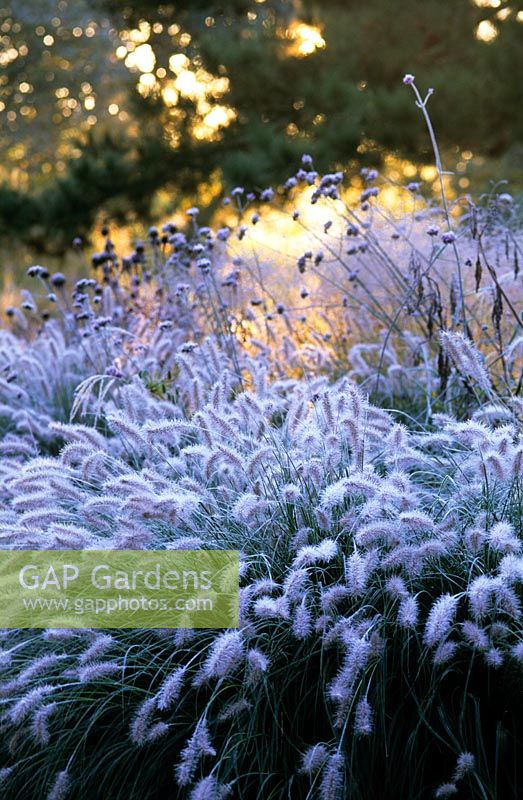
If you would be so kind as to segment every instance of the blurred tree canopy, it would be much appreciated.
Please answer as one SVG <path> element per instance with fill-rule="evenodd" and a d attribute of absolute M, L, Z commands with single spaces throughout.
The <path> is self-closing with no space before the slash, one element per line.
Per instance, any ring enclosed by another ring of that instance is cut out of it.
<path fill-rule="evenodd" d="M 87 235 L 101 210 L 121 221 L 130 217 L 150 218 L 157 193 L 166 190 L 173 203 L 206 185 L 212 199 L 218 183 L 259 188 L 284 180 L 303 152 L 311 152 L 319 169 L 347 166 L 356 156 L 364 163 L 377 163 L 390 150 L 413 160 L 430 161 L 429 142 L 411 93 L 401 83 L 404 72 L 414 73 L 421 88 L 436 88 L 430 111 L 443 148 L 462 148 L 491 157 L 509 153 L 520 161 L 523 138 L 523 9 L 502 0 L 366 0 L 189 0 L 172 3 L 107 0 L 42 0 L 0 9 L 0 28 L 3 50 L 0 54 L 0 143 L 3 184 L 0 188 L 0 235 L 13 235 L 44 249 L 62 249 L 75 234 Z"/>

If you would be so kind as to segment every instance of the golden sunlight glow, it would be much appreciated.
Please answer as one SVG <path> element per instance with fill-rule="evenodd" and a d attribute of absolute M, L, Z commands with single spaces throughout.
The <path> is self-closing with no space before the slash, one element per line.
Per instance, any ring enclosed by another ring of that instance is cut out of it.
<path fill-rule="evenodd" d="M 200 67 L 194 71 L 189 68 L 191 62 L 179 53 L 170 58 L 170 66 L 176 77 L 173 83 L 166 89 L 167 95 L 167 103 L 178 94 L 193 101 L 195 105 L 195 116 L 191 128 L 193 136 L 199 140 L 212 140 L 218 138 L 220 130 L 228 126 L 236 117 L 235 111 L 231 108 L 224 105 L 213 103 L 223 97 L 229 91 L 229 80 L 225 77 L 217 77 Z"/>
<path fill-rule="evenodd" d="M 205 88 L 198 80 L 195 73 L 187 69 L 183 69 L 178 75 L 174 83 L 175 87 L 183 96 L 194 99 L 205 95 Z"/>
<path fill-rule="evenodd" d="M 137 29 L 122 32 L 122 39 L 136 44 L 140 44 L 145 42 L 149 39 L 151 31 L 151 26 L 147 21 L 141 20 Z"/>
<path fill-rule="evenodd" d="M 0 52 L 0 67 L 6 67 L 19 56 L 19 52 L 15 47 L 10 47 Z"/>
<path fill-rule="evenodd" d="M 156 93 L 159 89 L 159 85 L 155 77 L 152 73 L 145 73 L 141 75 L 139 80 L 137 84 L 137 89 L 140 95 L 144 97 L 148 97 Z"/>
<path fill-rule="evenodd" d="M 148 72 L 149 73 L 143 73 L 140 77 L 140 84 L 147 87 L 151 88 L 155 86 L 156 82 L 156 78 L 152 73 Z"/>
<path fill-rule="evenodd" d="M 476 6 L 483 8 L 498 8 L 501 4 L 501 0 L 474 0 Z"/>
<path fill-rule="evenodd" d="M 436 167 L 432 165 L 425 165 L 420 168 L 420 176 L 423 181 L 431 182 L 435 181 L 438 175 Z"/>
<path fill-rule="evenodd" d="M 128 54 L 125 60 L 125 65 L 130 69 L 136 69 L 143 73 L 147 73 L 152 72 L 156 63 L 156 57 L 152 48 L 149 44 L 141 44 L 130 52 Z"/>
<path fill-rule="evenodd" d="M 164 130 L 174 148 L 179 144 L 178 126 L 187 118 L 187 112 L 177 106 L 181 97 L 192 101 L 195 107 L 191 117 L 191 132 L 195 139 L 210 140 L 218 138 L 221 130 L 229 125 L 237 117 L 234 109 L 219 102 L 229 90 L 229 79 L 223 75 L 216 76 L 206 71 L 198 61 L 194 62 L 183 52 L 173 53 L 169 58 L 169 68 L 173 76 L 169 78 L 166 70 L 162 66 L 155 71 L 157 60 L 156 54 L 148 40 L 153 29 L 148 23 L 142 21 L 136 29 L 122 32 L 120 45 L 116 49 L 116 57 L 123 60 L 128 70 L 141 73 L 136 84 L 137 91 L 144 97 L 158 96 L 162 99 L 168 112 Z M 182 47 L 188 45 L 191 39 L 189 34 L 182 34 L 179 38 L 179 43 Z M 171 26 L 167 31 L 174 36 L 180 32 L 179 26 Z M 307 38 L 305 32 L 298 43 L 307 49 L 305 42 Z M 310 39 L 306 41 L 315 41 L 315 47 L 322 45 L 317 38 Z"/>
<path fill-rule="evenodd" d="M 202 122 L 195 125 L 193 131 L 196 138 L 209 140 L 215 138 L 216 132 L 223 128 L 228 126 L 236 117 L 234 110 L 227 106 L 216 105 L 204 116 Z"/>
<path fill-rule="evenodd" d="M 177 53 L 170 56 L 169 61 L 169 66 L 172 71 L 177 74 L 188 67 L 190 64 L 190 60 L 185 54 L 181 53 Z"/>
<path fill-rule="evenodd" d="M 326 42 L 322 35 L 321 30 L 318 26 L 307 25 L 306 23 L 295 21 L 283 32 L 283 37 L 291 42 L 286 51 L 289 56 L 300 57 L 305 57 L 313 54 L 316 50 L 326 48 Z"/>
<path fill-rule="evenodd" d="M 489 20 L 482 20 L 477 27 L 475 35 L 478 40 L 483 42 L 488 43 L 494 40 L 498 36 L 499 32 L 497 27 Z"/>
<path fill-rule="evenodd" d="M 174 88 L 172 84 L 169 84 L 162 89 L 162 96 L 164 103 L 168 106 L 174 106 L 178 103 L 179 96 L 178 92 Z"/>

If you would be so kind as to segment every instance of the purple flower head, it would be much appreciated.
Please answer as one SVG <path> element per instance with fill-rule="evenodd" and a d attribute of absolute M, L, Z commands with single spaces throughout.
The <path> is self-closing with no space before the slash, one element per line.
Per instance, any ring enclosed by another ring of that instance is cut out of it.
<path fill-rule="evenodd" d="M 263 202 L 268 202 L 272 200 L 274 196 L 274 190 L 271 188 L 273 187 L 269 187 L 265 189 L 260 193 L 260 200 Z"/>
<path fill-rule="evenodd" d="M 66 282 L 66 278 L 63 274 L 63 273 L 58 272 L 54 274 L 53 274 L 51 278 L 51 284 L 56 287 L 59 288 L 63 287 Z"/>
<path fill-rule="evenodd" d="M 199 208 L 195 207 L 191 207 L 186 211 L 186 215 L 191 218 L 194 218 L 198 216 L 199 212 Z"/>
<path fill-rule="evenodd" d="M 230 234 L 230 229 L 227 227 L 223 227 L 225 228 L 222 228 L 217 231 L 216 238 L 221 241 L 226 241 L 228 238 Z"/>
<path fill-rule="evenodd" d="M 411 85 L 413 84 L 415 80 L 415 76 L 409 73 L 408 73 L 404 75 L 403 80 L 403 84 L 406 85 Z"/>
<path fill-rule="evenodd" d="M 456 240 L 456 236 L 454 232 L 450 231 L 447 232 L 443 234 L 442 235 L 442 240 L 444 244 L 451 244 L 455 242 Z"/>
<path fill-rule="evenodd" d="M 113 365 L 112 365 L 108 367 L 106 371 L 106 375 L 117 378 L 123 378 L 123 372 L 115 366 Z"/>
<path fill-rule="evenodd" d="M 363 179 L 367 182 L 371 182 L 377 179 L 379 175 L 378 170 L 365 167 L 360 170 L 360 174 Z"/>
<path fill-rule="evenodd" d="M 180 233 L 176 233 L 170 237 L 169 242 L 171 244 L 175 247 L 179 247 L 183 246 L 186 242 L 186 238 L 183 233 L 179 232 Z"/>
<path fill-rule="evenodd" d="M 379 189 L 375 187 L 365 189 L 360 196 L 360 203 L 366 203 L 369 198 L 378 196 Z"/>

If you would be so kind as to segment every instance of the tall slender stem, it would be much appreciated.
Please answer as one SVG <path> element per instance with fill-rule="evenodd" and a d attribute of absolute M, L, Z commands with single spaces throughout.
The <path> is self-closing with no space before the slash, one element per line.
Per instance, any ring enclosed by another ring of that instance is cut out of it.
<path fill-rule="evenodd" d="M 437 140 L 430 116 L 427 109 L 427 103 L 434 90 L 429 89 L 424 101 L 414 81 L 413 76 L 406 76 L 409 80 L 404 79 L 404 82 L 412 87 L 416 98 L 416 105 L 421 109 L 428 131 L 434 155 L 439 181 L 442 204 L 447 225 L 448 232 L 453 233 L 449 207 L 446 195 L 443 177 L 444 173 Z M 463 326 L 465 334 L 467 333 L 467 325 L 466 310 L 464 286 L 462 272 L 461 261 L 456 243 L 453 239 L 451 244 L 454 252 L 457 268 L 461 303 L 461 313 Z"/>

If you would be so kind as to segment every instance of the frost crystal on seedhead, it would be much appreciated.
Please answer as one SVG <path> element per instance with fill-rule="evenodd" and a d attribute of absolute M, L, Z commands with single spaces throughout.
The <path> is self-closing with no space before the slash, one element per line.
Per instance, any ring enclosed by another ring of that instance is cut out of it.
<path fill-rule="evenodd" d="M 437 800 L 444 800 L 457 794 L 458 792 L 457 786 L 453 783 L 446 783 L 439 786 L 434 795 Z"/>
<path fill-rule="evenodd" d="M 98 680 L 105 677 L 108 677 L 122 671 L 122 665 L 116 662 L 110 662 L 94 661 L 88 663 L 79 669 L 78 672 L 80 683 L 86 683 Z"/>
<path fill-rule="evenodd" d="M 130 729 L 130 737 L 132 742 L 137 745 L 143 745 L 146 741 L 152 723 L 154 712 L 156 708 L 156 697 L 150 697 L 143 701 L 138 708 L 132 721 Z"/>
<path fill-rule="evenodd" d="M 386 588 L 392 597 L 399 598 L 404 597 L 407 593 L 406 585 L 403 579 L 399 576 L 393 576 L 387 580 L 386 584 Z"/>
<path fill-rule="evenodd" d="M 96 661 L 111 647 L 114 642 L 114 638 L 110 635 L 106 634 L 101 634 L 96 637 L 92 643 L 79 657 L 79 662 L 83 665 L 89 662 Z"/>
<path fill-rule="evenodd" d="M 309 609 L 306 603 L 306 599 L 305 596 L 296 609 L 293 622 L 293 632 L 297 639 L 304 640 L 312 633 L 312 617 Z"/>
<path fill-rule="evenodd" d="M 43 747 L 48 745 L 51 737 L 48 726 L 49 719 L 58 707 L 58 703 L 51 703 L 42 706 L 35 711 L 31 725 L 31 732 L 33 737 L 37 744 Z"/>
<path fill-rule="evenodd" d="M 247 662 L 247 672 L 246 676 L 247 684 L 254 684 L 258 683 L 266 672 L 269 666 L 269 660 L 266 655 L 256 648 L 253 648 L 248 651 L 246 660 Z"/>
<path fill-rule="evenodd" d="M 239 631 L 232 631 L 221 634 L 212 645 L 211 650 L 203 668 L 203 674 L 208 678 L 222 678 L 238 669 L 242 662 L 244 657 L 244 645 L 242 635 Z"/>
<path fill-rule="evenodd" d="M 458 757 L 455 771 L 453 779 L 455 781 L 459 781 L 475 768 L 475 758 L 473 754 L 469 752 L 463 752 Z"/>
<path fill-rule="evenodd" d="M 365 594 L 372 573 L 377 564 L 377 550 L 372 550 L 363 554 L 357 551 L 351 554 L 345 561 L 345 580 L 348 588 L 352 596 L 357 597 Z"/>
<path fill-rule="evenodd" d="M 506 522 L 498 522 L 492 527 L 488 533 L 488 540 L 490 547 L 494 550 L 504 554 L 513 553 L 518 553 L 521 549 L 521 543 L 516 536 L 513 526 Z"/>
<path fill-rule="evenodd" d="M 257 599 L 254 604 L 253 611 L 255 616 L 261 618 L 272 618 L 286 620 L 289 618 L 289 609 L 287 599 L 285 596 L 276 598 L 268 597 L 262 597 Z"/>
<path fill-rule="evenodd" d="M 232 787 L 228 785 L 220 784 L 214 776 L 210 775 L 202 779 L 194 786 L 189 796 L 189 800 L 224 800 L 229 797 L 232 791 Z"/>
<path fill-rule="evenodd" d="M 373 728 L 372 709 L 368 701 L 364 698 L 358 702 L 355 712 L 354 730 L 357 735 L 366 736 L 371 735 Z"/>
<path fill-rule="evenodd" d="M 506 580 L 509 583 L 523 583 L 523 558 L 509 554 L 503 557 L 499 565 L 499 573 L 502 579 Z"/>
<path fill-rule="evenodd" d="M 162 711 L 169 709 L 177 700 L 181 692 L 186 671 L 186 667 L 179 667 L 170 675 L 166 678 L 156 696 L 157 708 Z"/>
<path fill-rule="evenodd" d="M 69 795 L 70 787 L 70 777 L 67 769 L 57 773 L 53 786 L 47 797 L 47 800 L 64 800 Z"/>
<path fill-rule="evenodd" d="M 344 788 L 344 780 L 345 762 L 342 754 L 336 753 L 330 757 L 324 768 L 320 788 L 320 800 L 342 800 Z"/>
<path fill-rule="evenodd" d="M 502 651 L 498 648 L 492 647 L 484 654 L 485 661 L 489 666 L 495 669 L 500 668 L 503 664 L 504 660 Z"/>
<path fill-rule="evenodd" d="M 34 660 L 20 673 L 18 679 L 21 684 L 26 683 L 40 675 L 48 673 L 58 664 L 68 657 L 66 654 L 60 654 L 50 653 Z"/>
<path fill-rule="evenodd" d="M 347 478 L 345 478 L 325 488 L 322 493 L 321 500 L 323 506 L 328 509 L 332 508 L 343 503 L 347 495 L 349 487 L 349 483 Z"/>
<path fill-rule="evenodd" d="M 180 760 L 175 770 L 176 780 L 180 786 L 186 786 L 190 784 L 193 779 L 196 769 L 200 760 L 203 756 L 215 756 L 216 752 L 211 742 L 206 720 L 200 719 L 192 736 L 187 743 L 186 747 L 182 752 Z"/>
<path fill-rule="evenodd" d="M 9 709 L 8 714 L 10 721 L 16 724 L 23 722 L 32 710 L 39 705 L 43 698 L 55 691 L 57 687 L 44 684 L 30 690 L 24 695 Z"/>
<path fill-rule="evenodd" d="M 305 587 L 309 582 L 309 572 L 305 569 L 298 569 L 294 570 L 290 570 L 284 582 L 283 587 L 284 595 L 288 602 L 301 601 L 304 595 Z"/>
<path fill-rule="evenodd" d="M 287 503 L 295 503 L 300 499 L 301 493 L 299 486 L 292 484 L 287 484 L 282 487 L 281 493 L 283 501 Z"/>
<path fill-rule="evenodd" d="M 479 650 L 486 650 L 489 646 L 489 639 L 487 633 L 475 623 L 469 620 L 465 621 L 461 625 L 463 636 L 469 645 Z"/>
<path fill-rule="evenodd" d="M 434 663 L 437 667 L 443 665 L 452 660 L 458 648 L 457 642 L 447 641 L 439 644 L 434 654 Z"/>
<path fill-rule="evenodd" d="M 169 731 L 169 725 L 161 721 L 160 722 L 154 723 L 148 730 L 146 737 L 146 742 L 153 742 L 161 738 L 166 735 Z"/>
<path fill-rule="evenodd" d="M 244 712 L 248 712 L 252 709 L 252 705 L 246 698 L 242 698 L 225 706 L 218 716 L 218 721 L 223 722 L 234 719 Z"/>
<path fill-rule="evenodd" d="M 479 353 L 462 333 L 457 333 L 448 331 L 440 332 L 440 340 L 443 348 L 452 360 L 460 373 L 475 380 L 479 387 L 486 392 L 491 392 L 491 384 L 486 370 Z"/>
<path fill-rule="evenodd" d="M 523 641 L 520 641 L 511 648 L 511 653 L 514 658 L 523 665 Z"/>
<path fill-rule="evenodd" d="M 12 651 L 0 649 L 0 669 L 3 669 L 9 666 L 12 660 Z"/>
<path fill-rule="evenodd" d="M 334 559 L 338 552 L 337 544 L 332 539 L 325 539 L 318 545 L 313 545 L 302 547 L 298 552 L 294 562 L 294 566 L 299 567 L 321 563 L 328 563 Z"/>
<path fill-rule="evenodd" d="M 458 598 L 445 593 L 433 605 L 426 623 L 424 638 L 425 642 L 430 646 L 437 645 L 449 632 L 453 623 L 458 603 Z"/>
<path fill-rule="evenodd" d="M 323 767 L 328 757 L 328 751 L 324 744 L 319 743 L 312 746 L 303 753 L 302 758 L 301 771 L 306 774 L 311 775 L 313 774 Z"/>
<path fill-rule="evenodd" d="M 480 620 L 488 614 L 492 598 L 495 593 L 498 583 L 496 580 L 486 575 L 480 575 L 472 581 L 467 592 L 472 613 L 476 620 Z"/>
<path fill-rule="evenodd" d="M 0 769 L 0 787 L 5 783 L 6 783 L 13 773 L 14 771 L 14 767 L 5 767 Z"/>

